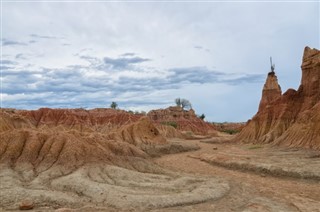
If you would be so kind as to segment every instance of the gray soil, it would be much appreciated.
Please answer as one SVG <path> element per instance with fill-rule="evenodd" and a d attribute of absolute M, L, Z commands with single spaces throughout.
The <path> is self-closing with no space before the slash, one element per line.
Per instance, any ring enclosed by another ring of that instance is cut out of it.
<path fill-rule="evenodd" d="M 121 167 L 102 164 L 87 164 L 75 170 L 67 171 L 57 165 L 48 170 L 36 175 L 21 163 L 19 167 L 0 166 L 0 211 L 17 211 L 20 203 L 26 201 L 34 203 L 34 211 L 320 211 L 320 161 L 319 152 L 252 145 L 230 144 L 226 142 L 215 142 L 196 140 L 181 140 L 173 139 L 170 145 L 159 147 L 155 146 L 145 150 L 155 157 L 149 161 L 133 158 L 130 165 Z"/>
<path fill-rule="evenodd" d="M 196 151 L 172 155 L 167 155 L 153 160 L 159 165 L 168 169 L 180 172 L 193 174 L 199 176 L 209 176 L 222 178 L 228 182 L 230 186 L 230 190 L 227 195 L 216 201 L 209 201 L 201 204 L 171 208 L 171 211 L 179 210 L 188 211 L 316 211 L 320 211 L 320 181 L 318 177 L 320 172 L 320 161 L 319 152 L 307 150 L 282 148 L 266 146 L 233 144 L 226 142 L 215 141 L 214 138 L 212 143 L 206 139 L 205 142 L 197 141 L 186 141 L 200 146 L 200 150 Z"/>

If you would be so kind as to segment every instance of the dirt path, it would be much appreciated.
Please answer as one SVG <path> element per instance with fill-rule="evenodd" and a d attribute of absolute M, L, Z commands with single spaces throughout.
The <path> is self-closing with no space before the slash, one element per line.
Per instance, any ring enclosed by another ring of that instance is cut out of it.
<path fill-rule="evenodd" d="M 210 202 L 189 206 L 173 208 L 169 210 L 204 211 L 281 211 L 320 211 L 320 182 L 295 179 L 275 177 L 247 172 L 232 170 L 212 165 L 195 158 L 202 154 L 216 154 L 220 151 L 242 152 L 241 145 L 212 144 L 202 143 L 198 141 L 183 141 L 199 145 L 201 148 L 197 151 L 178 154 L 168 155 L 154 159 L 154 162 L 165 168 L 175 171 L 190 173 L 197 175 L 203 175 L 220 177 L 230 182 L 231 187 L 231 191 L 226 197 L 215 202 Z M 213 150 L 215 146 L 219 150 Z"/>

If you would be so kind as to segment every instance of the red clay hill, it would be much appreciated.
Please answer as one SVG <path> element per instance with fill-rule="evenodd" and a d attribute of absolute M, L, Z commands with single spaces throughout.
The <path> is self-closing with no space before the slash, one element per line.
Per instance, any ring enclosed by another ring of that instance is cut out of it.
<path fill-rule="evenodd" d="M 0 164 L 4 165 L 25 167 L 36 172 L 41 172 L 55 166 L 61 166 L 69 170 L 74 169 L 86 163 L 97 162 L 101 162 L 109 164 L 117 164 L 131 157 L 145 158 L 149 156 L 141 149 L 141 145 L 158 144 L 167 144 L 166 139 L 162 136 L 149 118 L 131 114 L 122 110 L 102 109 L 85 110 L 79 109 L 52 109 L 45 108 L 37 110 L 31 111 L 8 109 L 0 109 L 0 134 L 1 138 L 0 147 Z"/>
<path fill-rule="evenodd" d="M 305 47 L 301 68 L 302 68 L 302 80 L 298 90 L 290 89 L 281 95 L 281 89 L 278 83 L 276 75 L 273 71 L 268 74 L 267 79 L 262 92 L 262 96 L 258 112 L 247 124 L 245 127 L 234 140 L 251 143 L 269 143 L 294 147 L 302 147 L 320 150 L 320 50 Z"/>
<path fill-rule="evenodd" d="M 124 164 L 131 160 L 130 157 L 141 158 L 148 158 L 148 147 L 152 148 L 156 145 L 169 145 L 165 137 L 183 137 L 179 131 L 172 127 L 160 124 L 149 118 L 156 118 L 150 114 L 156 114 L 161 123 L 160 116 L 163 120 L 170 121 L 177 121 L 180 130 L 189 130 L 196 134 L 198 133 L 205 134 L 214 128 L 206 123 L 195 115 L 193 110 L 187 111 L 173 107 L 166 110 L 157 110 L 160 111 L 170 111 L 165 116 L 161 116 L 155 111 L 149 113 L 149 117 L 141 115 L 132 114 L 127 111 L 101 108 L 89 110 L 79 109 L 57 109 L 43 108 L 36 110 L 28 110 L 0 109 L 0 134 L 1 138 L 0 147 L 0 164 L 4 165 L 23 167 L 33 170 L 37 173 L 49 169 L 54 166 L 61 166 L 71 170 L 81 166 L 87 163 L 103 163 L 119 165 Z M 171 109 L 175 109 L 173 114 Z"/>
<path fill-rule="evenodd" d="M 165 109 L 152 110 L 146 115 L 157 124 L 157 126 L 165 125 L 169 125 L 174 126 L 177 130 L 182 131 L 188 132 L 188 131 L 198 135 L 206 135 L 210 134 L 212 135 L 216 134 L 216 131 L 214 126 L 204 121 L 198 117 L 193 109 L 187 110 L 185 110 L 181 107 L 176 106 L 172 107 L 169 107 Z"/>

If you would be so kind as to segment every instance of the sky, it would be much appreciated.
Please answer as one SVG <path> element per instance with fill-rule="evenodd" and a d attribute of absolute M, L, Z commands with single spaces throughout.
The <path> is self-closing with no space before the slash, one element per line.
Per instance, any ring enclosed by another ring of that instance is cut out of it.
<path fill-rule="evenodd" d="M 35 109 L 43 107 L 60 108 L 92 108 L 109 107 L 112 101 L 118 102 L 119 109 L 145 111 L 173 106 L 175 98 L 184 98 L 189 100 L 197 114 L 205 114 L 207 121 L 218 122 L 240 122 L 249 120 L 257 111 L 263 85 L 270 68 L 269 56 L 272 56 L 277 76 L 283 92 L 290 88 L 298 89 L 301 77 L 301 63 L 304 46 L 320 49 L 319 14 L 320 9 L 319 1 L 282 2 L 278 1 L 174 1 L 91 1 L 1 1 L 1 107 L 23 109 Z"/>

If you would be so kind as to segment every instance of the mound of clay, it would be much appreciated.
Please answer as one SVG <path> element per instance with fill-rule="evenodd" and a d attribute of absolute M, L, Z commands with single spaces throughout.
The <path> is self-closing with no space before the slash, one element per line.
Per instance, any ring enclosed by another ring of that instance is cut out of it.
<path fill-rule="evenodd" d="M 131 157 L 139 157 L 144 158 L 148 156 L 141 150 L 140 144 L 148 145 L 163 144 L 167 142 L 147 117 L 138 117 L 132 116 L 121 111 L 113 111 L 113 115 L 110 110 L 95 110 L 89 111 L 42 109 L 35 111 L 17 111 L 1 109 L 0 130 L 1 139 L 0 146 L 0 163 L 12 166 L 27 166 L 36 172 L 48 169 L 54 165 L 59 165 L 71 170 L 80 166 L 85 163 L 98 162 L 113 164 L 120 158 Z M 114 125 L 121 125 L 120 129 L 115 130 Z M 109 127 L 114 129 L 106 132 Z M 133 122 L 132 120 L 140 120 Z"/>
<path fill-rule="evenodd" d="M 216 200 L 226 195 L 229 189 L 228 183 L 212 178 L 194 177 L 184 176 L 166 171 L 147 160 L 152 155 L 158 155 L 164 153 L 179 152 L 187 148 L 179 144 L 169 145 L 148 117 L 135 117 L 120 111 L 100 110 L 83 111 L 79 110 L 63 110 L 43 109 L 36 111 L 22 111 L 2 109 L 0 119 L 0 210 L 15 210 L 27 205 L 25 199 L 30 200 L 34 209 L 47 211 L 63 207 L 73 208 L 88 207 L 99 207 L 106 211 L 116 211 L 136 209 L 143 210 L 199 203 L 209 200 Z M 196 149 L 193 145 L 186 149 Z"/>
<path fill-rule="evenodd" d="M 44 127 L 55 127 L 59 126 L 65 129 L 74 129 L 80 131 L 91 132 L 95 131 L 102 132 L 107 132 L 112 129 L 117 128 L 123 125 L 131 123 L 136 121 L 142 116 L 140 115 L 131 114 L 127 112 L 122 110 L 118 110 L 102 108 L 94 109 L 90 110 L 80 109 L 60 109 L 40 108 L 42 109 L 30 111 L 26 110 L 12 110 L 14 114 L 20 115 L 25 118 L 29 120 L 35 127 L 39 128 Z"/>
<path fill-rule="evenodd" d="M 184 138 L 183 134 L 180 131 L 173 127 L 168 125 L 161 124 L 157 124 L 157 128 L 162 135 L 166 138 Z"/>
<path fill-rule="evenodd" d="M 311 49 L 307 46 L 304 52 L 302 64 L 302 78 L 300 87 L 297 91 L 290 89 L 281 96 L 281 90 L 274 72 L 269 72 L 263 91 L 258 113 L 249 121 L 246 126 L 236 138 L 236 140 L 244 142 L 263 143 L 270 143 L 295 147 L 302 147 L 320 150 L 320 99 L 320 51 L 316 49 Z"/>
<path fill-rule="evenodd" d="M 159 125 L 168 125 L 172 124 L 176 125 L 176 128 L 181 131 L 189 131 L 194 133 L 195 134 L 201 135 L 216 134 L 216 132 L 214 126 L 210 124 L 205 122 L 201 119 L 196 116 L 195 112 L 192 108 L 188 111 L 185 110 L 180 107 L 169 107 L 169 108 L 150 111 L 147 115 L 151 119 Z"/>
<path fill-rule="evenodd" d="M 166 139 L 161 135 L 159 131 L 148 117 L 143 117 L 138 121 L 128 125 L 125 125 L 110 135 L 110 138 L 121 141 L 124 141 L 135 145 L 150 144 L 164 144 L 166 143 Z"/>

